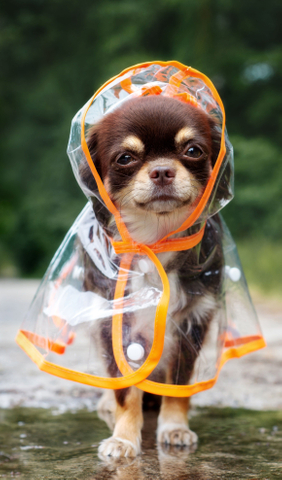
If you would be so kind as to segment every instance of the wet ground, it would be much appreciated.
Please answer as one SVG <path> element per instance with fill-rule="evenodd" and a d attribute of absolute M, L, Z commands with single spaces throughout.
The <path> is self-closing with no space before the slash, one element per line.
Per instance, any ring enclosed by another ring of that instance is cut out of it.
<path fill-rule="evenodd" d="M 156 413 L 146 412 L 141 456 L 135 460 L 119 462 L 110 461 L 106 463 L 98 457 L 97 450 L 98 443 L 110 434 L 104 422 L 98 419 L 95 409 L 99 393 L 95 389 L 63 380 L 39 371 L 36 367 L 14 342 L 14 338 L 38 284 L 34 281 L 0 281 L 0 478 L 45 479 L 60 479 L 99 480 L 105 479 L 140 480 L 158 479 L 167 480 L 192 480 L 242 479 L 259 480 L 282 479 L 282 310 L 280 302 L 266 300 L 256 296 L 256 304 L 265 337 L 268 344 L 267 348 L 238 360 L 230 361 L 224 368 L 216 385 L 213 389 L 194 396 L 190 425 L 199 435 L 199 444 L 196 450 L 157 447 L 155 441 Z"/>
<path fill-rule="evenodd" d="M 146 421 L 143 433 L 143 454 L 134 460 L 126 459 L 122 461 L 102 461 L 97 454 L 98 442 L 110 434 L 103 421 L 98 419 L 95 412 L 82 411 L 55 415 L 50 410 L 22 408 L 0 411 L 1 428 L 0 439 L 0 478 L 42 479 L 111 480 L 147 480 L 151 479 L 174 480 L 219 480 L 232 479 L 269 480 L 282 478 L 282 412 L 261 412 L 227 408 L 210 408 L 197 410 L 190 422 L 191 427 L 199 434 L 200 441 L 198 447 L 195 451 L 180 447 L 168 448 L 155 446 L 156 413 L 148 412 L 145 417 Z"/>

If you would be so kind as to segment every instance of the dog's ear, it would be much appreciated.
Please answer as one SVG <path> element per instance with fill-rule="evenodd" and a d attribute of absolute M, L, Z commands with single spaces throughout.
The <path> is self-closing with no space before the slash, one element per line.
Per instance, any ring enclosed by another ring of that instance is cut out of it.
<path fill-rule="evenodd" d="M 217 199 L 226 199 L 230 198 L 230 185 L 232 173 L 230 163 L 227 163 L 223 172 L 218 186 L 216 195 Z M 209 121 L 210 125 L 212 142 L 212 167 L 214 167 L 220 151 L 221 135 L 221 129 L 213 118 L 209 117 Z M 228 155 L 228 150 L 225 154 Z M 225 161 L 223 159 L 223 164 Z"/>
<path fill-rule="evenodd" d="M 101 175 L 99 162 L 98 155 L 98 132 L 99 128 L 98 124 L 92 127 L 89 132 L 86 139 L 88 148 L 92 159 L 95 166 L 100 176 Z M 81 179 L 83 183 L 89 190 L 95 194 L 97 191 L 97 187 L 95 179 L 86 159 L 84 158 L 79 167 L 79 174 Z"/>

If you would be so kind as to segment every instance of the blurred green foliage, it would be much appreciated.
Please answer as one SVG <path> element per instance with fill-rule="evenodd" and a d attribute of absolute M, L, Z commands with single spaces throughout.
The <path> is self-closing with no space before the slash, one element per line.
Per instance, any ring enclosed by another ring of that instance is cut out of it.
<path fill-rule="evenodd" d="M 0 116 L 2 139 L 0 145 L 1 174 L 0 179 L 0 270 L 4 275 L 14 270 L 21 275 L 41 275 L 64 235 L 85 203 L 85 199 L 75 181 L 65 152 L 71 118 L 102 83 L 128 66 L 138 62 L 157 59 L 175 59 L 199 69 L 211 77 L 218 89 L 226 107 L 228 130 L 235 147 L 235 198 L 226 209 L 225 217 L 235 238 L 253 250 L 253 239 L 270 247 L 282 237 L 282 160 L 281 156 L 282 136 L 282 37 L 281 28 L 282 4 L 280 0 L 270 0 L 266 3 L 261 0 L 161 0 L 82 0 L 78 1 L 50 0 L 11 0 L 0 5 L 0 84 L 2 94 Z"/>

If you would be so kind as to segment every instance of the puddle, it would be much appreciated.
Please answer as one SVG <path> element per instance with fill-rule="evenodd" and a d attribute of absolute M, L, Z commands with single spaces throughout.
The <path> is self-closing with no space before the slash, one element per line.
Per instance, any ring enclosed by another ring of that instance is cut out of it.
<path fill-rule="evenodd" d="M 190 421 L 191 428 L 197 432 L 200 440 L 197 450 L 193 452 L 183 448 L 160 448 L 155 445 L 155 430 L 157 418 L 155 412 L 146 412 L 142 447 L 143 454 L 134 460 L 112 461 L 105 463 L 98 458 L 97 447 L 101 440 L 108 437 L 110 432 L 103 421 L 99 420 L 95 412 L 81 411 L 56 415 L 49 410 L 25 408 L 18 408 L 9 410 L 0 410 L 0 478 L 15 478 L 33 480 L 54 479 L 83 480 L 146 480 L 150 479 L 175 480 L 228 480 L 232 479 L 269 480 L 282 478 L 282 412 L 263 412 L 226 408 L 213 408 L 197 409 Z"/>

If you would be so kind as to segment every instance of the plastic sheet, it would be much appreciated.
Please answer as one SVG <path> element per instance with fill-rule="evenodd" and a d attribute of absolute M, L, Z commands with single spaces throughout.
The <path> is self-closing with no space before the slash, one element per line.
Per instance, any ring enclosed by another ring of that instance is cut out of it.
<path fill-rule="evenodd" d="M 89 201 L 71 228 L 48 268 L 17 338 L 18 343 L 41 369 L 64 378 L 104 388 L 122 388 L 132 385 L 152 393 L 176 396 L 188 396 L 213 386 L 221 368 L 228 359 L 241 356 L 265 346 L 235 246 L 226 226 L 218 213 L 233 197 L 233 150 L 227 136 L 223 105 L 212 83 L 202 74 L 177 62 L 156 62 L 131 67 L 104 85 L 77 114 L 73 119 L 68 148 L 68 152 L 76 179 Z M 147 95 L 161 95 L 176 98 L 202 109 L 215 120 L 222 139 L 219 154 L 200 202 L 179 228 L 153 245 L 138 244 L 132 241 L 122 217 L 111 200 L 91 159 L 86 140 L 90 128 L 106 115 L 132 98 Z M 101 211 L 101 206 L 110 212 L 118 230 L 118 239 L 112 237 L 97 212 Z M 173 250 L 179 256 L 178 267 L 163 268 L 160 255 Z M 81 177 L 81 164 L 89 163 L 93 176 L 93 186 L 90 190 Z M 183 232 L 179 238 L 169 238 L 173 233 Z"/>

